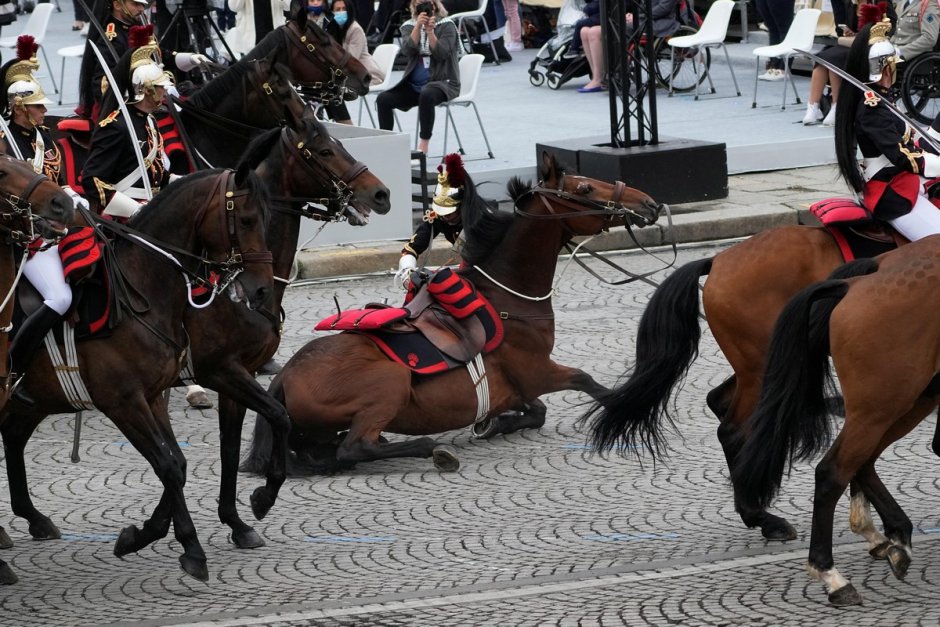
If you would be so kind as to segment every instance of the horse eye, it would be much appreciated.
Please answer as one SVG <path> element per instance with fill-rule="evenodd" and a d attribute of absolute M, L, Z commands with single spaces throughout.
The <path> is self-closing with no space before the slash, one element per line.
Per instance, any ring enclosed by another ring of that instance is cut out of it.
<path fill-rule="evenodd" d="M 319 155 L 323 157 L 329 157 L 333 155 L 332 150 L 328 149 L 329 148 L 325 148 L 319 151 Z"/>

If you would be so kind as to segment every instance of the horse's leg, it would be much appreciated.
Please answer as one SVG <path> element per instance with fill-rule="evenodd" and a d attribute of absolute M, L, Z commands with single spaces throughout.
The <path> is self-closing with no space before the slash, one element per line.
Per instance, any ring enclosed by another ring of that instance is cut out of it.
<path fill-rule="evenodd" d="M 912 522 L 881 481 L 874 468 L 876 457 L 861 468 L 853 481 L 853 488 L 857 482 L 860 489 L 858 493 L 852 495 L 850 514 L 850 527 L 852 531 L 864 536 L 869 542 L 869 554 L 876 559 L 887 559 L 893 572 L 898 579 L 902 579 L 906 576 L 912 557 L 911 541 L 913 529 Z M 875 507 L 884 524 L 886 537 L 875 530 L 868 505 L 869 500 Z"/>
<path fill-rule="evenodd" d="M 730 377 L 716 387 L 709 391 L 706 397 L 706 404 L 716 417 L 722 421 L 730 409 L 733 397 L 735 393 L 737 381 L 735 375 L 731 375 Z"/>
<path fill-rule="evenodd" d="M 15 584 L 18 580 L 17 576 L 7 563 L 0 559 L 0 585 L 8 585 Z"/>
<path fill-rule="evenodd" d="M 456 471 L 459 467 L 459 460 L 453 447 L 439 443 L 432 438 L 426 437 L 412 439 L 401 442 L 380 442 L 379 438 L 384 427 L 391 421 L 394 416 L 377 420 L 369 418 L 369 410 L 360 409 L 354 417 L 349 432 L 337 449 L 336 458 L 342 464 L 354 464 L 358 462 L 401 457 L 433 458 L 434 463 L 437 468 L 444 471 Z"/>
<path fill-rule="evenodd" d="M 852 532 L 865 538 L 869 545 L 869 554 L 875 559 L 885 559 L 890 542 L 887 537 L 875 528 L 871 513 L 871 503 L 866 494 L 868 487 L 863 488 L 864 479 L 860 481 L 860 476 L 857 474 L 850 484 L 850 500 L 849 525 Z"/>
<path fill-rule="evenodd" d="M 937 418 L 934 435 L 932 442 L 932 450 L 936 456 L 940 457 L 940 409 L 937 413 Z"/>
<path fill-rule="evenodd" d="M 530 402 L 524 403 L 520 409 L 513 409 L 485 419 L 473 427 L 473 436 L 482 439 L 489 439 L 499 434 L 509 434 L 524 429 L 532 428 L 537 429 L 544 425 L 547 409 L 544 403 L 539 398 Z"/>
<path fill-rule="evenodd" d="M 61 533 L 51 520 L 36 509 L 31 499 L 29 492 L 24 456 L 25 446 L 35 429 L 46 416 L 29 414 L 11 414 L 5 421 L 0 429 L 4 445 L 8 480 L 11 500 L 11 507 L 14 514 L 27 520 L 29 524 L 29 533 L 36 540 L 61 539 Z"/>
<path fill-rule="evenodd" d="M 145 522 L 142 531 L 131 525 L 123 530 L 115 546 L 115 554 L 119 556 L 142 547 L 165 534 L 168 529 L 168 517 L 172 516 L 175 536 L 182 546 L 184 551 L 179 560 L 184 572 L 202 581 L 209 580 L 205 554 L 200 544 L 186 504 L 183 492 L 186 476 L 186 461 L 173 433 L 164 399 L 158 394 L 150 404 L 138 395 L 127 395 L 122 404 L 111 409 L 107 414 L 137 450 L 151 465 L 164 487 L 164 493 L 151 518 Z"/>
<path fill-rule="evenodd" d="M 220 393 L 218 400 L 221 448 L 221 477 L 218 514 L 221 522 L 229 526 L 232 531 L 231 541 L 239 548 L 256 548 L 264 546 L 264 541 L 251 526 L 247 525 L 240 519 L 237 509 L 236 489 L 237 485 L 237 474 L 241 441 L 241 430 L 246 408 Z"/>

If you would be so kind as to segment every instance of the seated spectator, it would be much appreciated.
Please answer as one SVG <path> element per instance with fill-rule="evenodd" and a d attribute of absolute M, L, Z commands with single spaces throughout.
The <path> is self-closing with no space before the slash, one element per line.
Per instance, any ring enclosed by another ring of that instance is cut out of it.
<path fill-rule="evenodd" d="M 569 48 L 564 55 L 564 58 L 576 58 L 580 56 L 584 53 L 582 44 L 581 31 L 584 28 L 600 25 L 599 4 L 599 0 L 588 0 L 582 10 L 586 16 L 574 23 L 574 28 L 573 37 Z"/>
<path fill-rule="evenodd" d="M 351 1 L 348 5 L 346 0 L 333 0 L 329 8 L 332 15 L 332 20 L 329 25 L 328 31 L 332 37 L 341 43 L 346 51 L 366 67 L 370 74 L 373 83 L 381 83 L 384 79 L 384 74 L 374 60 L 368 50 L 366 36 L 363 28 L 355 19 L 355 7 Z M 328 113 L 335 122 L 346 124 L 352 124 L 351 118 L 345 103 L 341 103 L 337 105 L 330 105 L 326 107 Z"/>
<path fill-rule="evenodd" d="M 582 28 L 580 34 L 582 45 L 590 70 L 590 80 L 586 85 L 578 89 L 579 93 L 591 93 L 601 91 L 606 88 L 604 82 L 606 69 L 600 25 Z"/>

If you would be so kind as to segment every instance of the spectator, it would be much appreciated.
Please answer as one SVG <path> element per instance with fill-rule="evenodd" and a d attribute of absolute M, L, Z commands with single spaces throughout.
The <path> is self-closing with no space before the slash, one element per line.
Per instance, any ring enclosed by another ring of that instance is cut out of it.
<path fill-rule="evenodd" d="M 427 153 L 433 130 L 436 105 L 459 96 L 460 88 L 458 60 L 459 56 L 459 44 L 456 24 L 447 17 L 447 11 L 439 0 L 411 0 L 411 18 L 401 26 L 401 54 L 408 60 L 402 79 L 395 86 L 379 95 L 376 102 L 380 129 L 389 130 L 393 128 L 395 108 L 406 111 L 417 105 L 419 122 L 419 150 Z"/>
<path fill-rule="evenodd" d="M 581 93 L 591 93 L 601 91 L 606 88 L 604 82 L 606 72 L 601 27 L 600 25 L 582 28 L 580 34 L 582 45 L 590 70 L 590 81 L 585 85 L 577 90 Z"/>
<path fill-rule="evenodd" d="M 568 51 L 564 54 L 564 58 L 575 58 L 580 57 L 583 53 L 581 30 L 587 27 L 600 26 L 599 5 L 598 0 L 589 0 L 584 6 L 582 10 L 586 16 L 575 23 L 572 41 Z"/>
<path fill-rule="evenodd" d="M 512 52 L 522 51 L 524 47 L 522 39 L 522 27 L 519 4 L 519 0 L 502 0 L 502 5 L 506 20 L 506 30 L 508 33 L 508 38 L 505 47 L 507 51 Z"/>
<path fill-rule="evenodd" d="M 355 7 L 351 1 L 348 5 L 346 0 L 333 0 L 329 8 L 333 17 L 328 31 L 337 41 L 341 42 L 345 50 L 367 68 L 374 83 L 381 83 L 384 79 L 384 75 L 368 51 L 366 36 L 363 28 L 355 19 Z M 330 105 L 326 107 L 328 113 L 333 120 L 339 123 L 352 124 L 348 110 L 344 102 L 337 105 Z"/>
<path fill-rule="evenodd" d="M 768 30 L 769 44 L 774 45 L 781 43 L 792 22 L 794 15 L 794 0 L 756 0 L 756 7 Z M 785 78 L 782 58 L 772 58 L 767 62 L 765 74 L 761 74 L 758 78 L 765 81 L 779 81 Z"/>
<path fill-rule="evenodd" d="M 257 44 L 256 22 L 254 12 L 255 7 L 253 0 L 228 0 L 229 8 L 235 12 L 235 25 L 227 34 L 225 38 L 229 46 L 236 55 L 245 55 Z M 281 0 L 269 0 L 268 4 L 271 8 L 273 23 L 276 28 L 282 25 L 286 22 L 284 14 L 287 4 Z"/>
<path fill-rule="evenodd" d="M 73 0 L 74 21 L 72 27 L 72 31 L 81 31 L 89 20 L 84 8 L 78 0 Z"/>
<path fill-rule="evenodd" d="M 326 30 L 331 21 L 327 4 L 327 0 L 307 0 L 306 5 L 308 13 L 308 21 L 311 21 L 322 29 Z"/>

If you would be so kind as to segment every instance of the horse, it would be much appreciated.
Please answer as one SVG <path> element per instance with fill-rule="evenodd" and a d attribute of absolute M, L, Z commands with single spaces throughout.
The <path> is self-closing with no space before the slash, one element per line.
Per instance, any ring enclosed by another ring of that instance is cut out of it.
<path fill-rule="evenodd" d="M 41 233 L 50 237 L 61 233 L 72 220 L 74 209 L 72 201 L 62 189 L 43 175 L 35 173 L 30 165 L 24 161 L 0 154 L 0 292 L 4 295 L 2 308 L 0 312 L 0 381 L 0 408 L 6 404 L 10 392 L 9 335 L 13 314 L 13 299 L 10 295 L 16 290 L 17 278 L 16 262 L 22 263 L 22 259 L 17 259 L 16 250 L 32 240 L 38 227 Z M 17 581 L 15 573 L 4 561 L 0 559 L 0 584 L 11 584 Z M 0 526 L 0 548 L 10 548 L 13 542 Z"/>
<path fill-rule="evenodd" d="M 740 440 L 737 436 L 744 427 L 759 398 L 766 353 L 775 321 L 787 302 L 803 288 L 830 276 L 845 261 L 836 241 L 826 228 L 810 226 L 785 226 L 768 229 L 709 258 L 689 262 L 669 275 L 652 295 L 637 329 L 635 362 L 628 378 L 589 410 L 582 420 L 590 422 L 590 439 L 595 450 L 608 451 L 616 447 L 624 455 L 648 449 L 655 456 L 662 453 L 665 446 L 664 431 L 673 424 L 671 413 L 672 399 L 697 355 L 701 332 L 699 320 L 699 281 L 706 276 L 700 301 L 710 330 L 734 373 L 707 394 L 706 404 L 719 419 L 718 437 L 732 474 Z M 734 489 L 735 508 L 748 528 L 760 527 L 765 539 L 790 541 L 798 536 L 788 521 L 745 499 Z"/>
<path fill-rule="evenodd" d="M 91 402 L 114 423 L 150 464 L 165 489 L 159 503 L 141 530 L 132 524 L 121 531 L 113 551 L 118 557 L 134 552 L 167 534 L 171 520 L 184 551 L 179 560 L 184 572 L 204 582 L 208 577 L 206 559 L 187 508 L 183 492 L 187 464 L 175 439 L 162 393 L 176 381 L 188 345 L 182 322 L 188 299 L 192 302 L 191 281 L 207 284 L 205 272 L 219 275 L 211 294 L 223 293 L 255 310 L 267 303 L 273 289 L 271 257 L 265 246 L 266 194 L 258 177 L 246 169 L 239 172 L 214 170 L 196 173 L 171 184 L 129 221 L 128 228 L 85 214 L 97 229 L 117 235 L 110 245 L 121 278 L 111 282 L 122 295 L 120 310 L 123 317 L 108 336 L 77 344 L 79 369 Z M 36 539 L 60 538 L 60 532 L 48 517 L 38 511 L 29 496 L 23 451 L 34 429 L 47 415 L 74 411 L 74 407 L 60 387 L 50 360 L 39 354 L 21 382 L 36 404 L 27 407 L 14 397 L 0 413 L 0 434 L 3 438 L 13 514 L 27 519 L 31 536 Z"/>
<path fill-rule="evenodd" d="M 190 355 L 197 382 L 218 392 L 222 458 L 221 487 L 218 510 L 220 520 L 232 529 L 232 540 L 239 548 L 254 548 L 265 544 L 260 536 L 240 519 L 236 506 L 236 488 L 242 424 L 247 406 L 271 422 L 275 443 L 281 447 L 270 459 L 275 465 L 268 469 L 266 486 L 258 488 L 251 498 L 253 513 L 260 520 L 273 504 L 284 477 L 284 464 L 287 454 L 287 435 L 290 425 L 286 409 L 255 380 L 254 373 L 274 355 L 280 341 L 281 304 L 298 243 L 301 217 L 331 219 L 344 212 L 350 202 L 361 219 L 367 219 L 371 211 L 384 215 L 390 208 L 388 189 L 362 164 L 354 159 L 313 115 L 304 118 L 303 132 L 298 133 L 289 128 L 271 130 L 255 139 L 246 151 L 240 167 L 252 168 L 266 184 L 272 195 L 272 212 L 266 233 L 269 248 L 273 253 L 276 281 L 272 301 L 265 307 L 251 311 L 229 301 L 219 299 L 208 309 L 187 309 L 184 323 L 190 339 Z M 319 215 L 303 206 L 312 199 L 327 207 L 326 213 Z"/>
<path fill-rule="evenodd" d="M 550 357 L 554 341 L 553 278 L 559 250 L 574 236 L 592 234 L 630 222 L 641 227 L 655 222 L 661 208 L 645 192 L 564 172 L 549 153 L 542 153 L 542 181 L 533 187 L 514 178 L 508 187 L 516 206 L 513 214 L 493 210 L 477 198 L 471 181 L 467 181 L 461 207 L 466 243 L 462 251 L 464 262 L 457 274 L 471 280 L 504 322 L 504 339 L 499 346 L 482 357 L 488 398 L 479 399 L 473 381 L 462 368 L 429 375 L 413 375 L 409 367 L 388 359 L 371 340 L 357 333 L 341 333 L 312 340 L 296 353 L 273 380 L 268 390 L 285 405 L 291 420 L 291 446 L 301 459 L 312 450 L 326 450 L 325 470 L 334 470 L 365 461 L 402 457 L 432 458 L 440 470 L 454 470 L 460 464 L 453 449 L 427 437 L 392 444 L 379 439 L 383 431 L 412 435 L 436 433 L 464 427 L 511 409 L 537 404 L 539 395 L 561 390 L 579 390 L 597 398 L 607 390 L 585 372 L 555 363 Z M 243 468 L 262 467 L 271 453 L 271 437 L 265 421 L 256 420 L 253 441 Z M 349 432 L 336 445 L 337 433 L 348 428 Z M 367 389 L 355 382 L 369 380 Z"/>
<path fill-rule="evenodd" d="M 847 270 L 849 275 L 866 275 L 817 283 L 800 292 L 784 309 L 772 335 L 761 398 L 749 423 L 751 433 L 735 461 L 734 479 L 738 490 L 758 504 L 768 504 L 778 491 L 787 460 L 806 459 L 825 449 L 831 440 L 824 391 L 832 380 L 828 357 L 830 353 L 845 403 L 845 419 L 841 431 L 816 467 L 808 570 L 811 576 L 824 582 L 832 605 L 860 605 L 861 597 L 849 581 L 833 566 L 832 539 L 834 508 L 852 477 L 864 489 L 884 521 L 886 556 L 895 576 L 903 579 L 910 564 L 912 523 L 878 478 L 873 466 L 883 451 L 918 425 L 940 403 L 940 356 L 940 328 L 933 315 L 940 303 L 940 237 L 930 236 L 881 256 L 874 263 L 878 269 Z M 860 508 L 853 491 L 850 518 L 855 518 Z"/>

